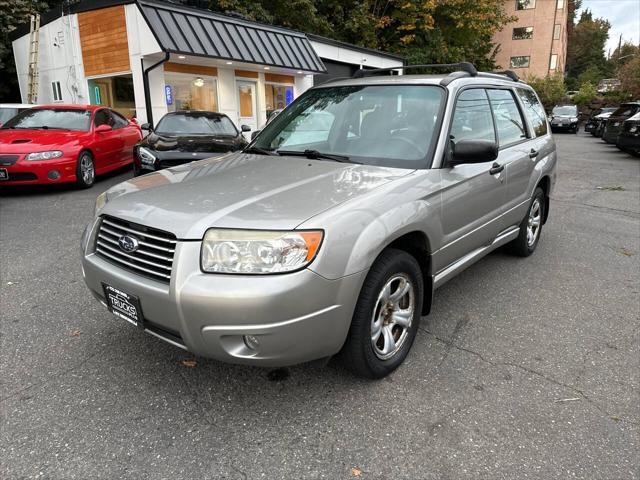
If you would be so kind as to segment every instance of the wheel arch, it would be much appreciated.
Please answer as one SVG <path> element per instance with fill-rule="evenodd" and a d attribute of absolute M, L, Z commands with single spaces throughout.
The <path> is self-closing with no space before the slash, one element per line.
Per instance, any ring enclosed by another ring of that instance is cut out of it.
<path fill-rule="evenodd" d="M 402 234 L 393 240 L 384 247 L 381 253 L 388 249 L 395 249 L 404 251 L 414 257 L 419 264 L 423 277 L 423 282 L 424 286 L 423 290 L 422 315 L 426 315 L 430 312 L 432 299 L 433 288 L 431 270 L 431 250 L 429 238 L 424 232 L 417 230 Z"/>
<path fill-rule="evenodd" d="M 539 181 L 536 186 L 536 188 L 540 188 L 543 190 L 545 198 L 545 206 L 543 214 L 543 224 L 545 224 L 547 220 L 549 215 L 550 205 L 550 195 L 551 181 L 549 176 L 545 174 Z"/>

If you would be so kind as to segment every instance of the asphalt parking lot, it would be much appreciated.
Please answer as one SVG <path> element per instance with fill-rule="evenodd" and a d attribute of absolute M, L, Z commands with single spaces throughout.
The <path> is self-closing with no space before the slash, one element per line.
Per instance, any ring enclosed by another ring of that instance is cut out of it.
<path fill-rule="evenodd" d="M 556 135 L 560 159 L 558 183 L 539 247 L 534 256 L 520 260 L 498 250 L 437 291 L 433 312 L 423 320 L 413 349 L 404 365 L 386 380 L 374 382 L 356 379 L 336 365 L 303 365 L 281 372 L 227 365 L 192 356 L 118 320 L 92 298 L 82 281 L 79 259 L 79 236 L 92 215 L 96 195 L 130 175 L 128 171 L 100 179 L 90 191 L 67 188 L 0 191 L 0 298 L 1 332 L 0 363 L 0 478 L 97 479 L 416 479 L 623 479 L 640 478 L 640 161 L 582 132 Z"/>

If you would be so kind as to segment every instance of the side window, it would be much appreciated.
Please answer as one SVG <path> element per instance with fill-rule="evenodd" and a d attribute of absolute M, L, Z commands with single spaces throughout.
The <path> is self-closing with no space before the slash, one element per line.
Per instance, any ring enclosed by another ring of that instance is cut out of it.
<path fill-rule="evenodd" d="M 112 120 L 112 125 L 113 129 L 117 129 L 122 128 L 128 125 L 128 121 L 121 115 L 118 113 L 114 111 L 110 111 L 111 116 Z"/>
<path fill-rule="evenodd" d="M 108 110 L 104 109 L 100 109 L 102 110 L 98 110 L 95 114 L 94 121 L 95 126 L 97 127 L 104 124 L 107 125 L 111 125 L 111 117 Z"/>
<path fill-rule="evenodd" d="M 534 92 L 530 90 L 518 88 L 517 91 L 520 98 L 524 106 L 525 114 L 532 126 L 535 136 L 541 136 L 547 134 L 547 121 L 545 111 Z"/>
<path fill-rule="evenodd" d="M 488 90 L 488 93 L 496 124 L 498 136 L 498 141 L 500 148 L 505 147 L 527 138 L 527 135 L 523 119 L 513 94 L 510 90 L 504 90 Z"/>
<path fill-rule="evenodd" d="M 454 144 L 461 140 L 469 139 L 474 140 L 485 140 L 496 141 L 494 126 L 489 102 L 486 93 L 484 89 L 470 89 L 462 92 L 459 96 L 456 102 L 450 134 L 450 140 Z"/>

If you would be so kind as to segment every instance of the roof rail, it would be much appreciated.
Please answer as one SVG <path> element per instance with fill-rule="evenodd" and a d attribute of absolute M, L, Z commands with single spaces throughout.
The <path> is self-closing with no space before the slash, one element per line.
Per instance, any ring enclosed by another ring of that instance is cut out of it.
<path fill-rule="evenodd" d="M 495 71 L 490 73 L 506 76 L 509 78 L 513 81 L 516 82 L 520 81 L 519 77 L 514 71 L 510 70 L 505 70 L 501 71 Z"/>
<path fill-rule="evenodd" d="M 460 63 L 444 64 L 435 64 L 413 65 L 407 65 L 395 67 L 383 68 L 366 70 L 360 69 L 354 73 L 352 78 L 361 78 L 374 75 L 385 72 L 389 72 L 399 70 L 418 69 L 416 68 L 453 69 L 464 72 L 473 77 L 478 75 L 478 71 L 474 65 L 468 62 L 458 62 Z"/>

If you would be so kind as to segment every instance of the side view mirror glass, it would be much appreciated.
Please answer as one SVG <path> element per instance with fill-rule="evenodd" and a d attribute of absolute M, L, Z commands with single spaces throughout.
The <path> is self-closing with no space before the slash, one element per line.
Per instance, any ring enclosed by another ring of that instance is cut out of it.
<path fill-rule="evenodd" d="M 251 131 L 251 127 L 250 127 L 247 125 L 241 125 L 241 131 L 243 132 L 247 132 Z"/>
<path fill-rule="evenodd" d="M 151 131 L 153 130 L 152 126 L 148 123 L 145 123 L 139 126 L 143 130 Z"/>
<path fill-rule="evenodd" d="M 453 165 L 475 163 L 482 163 L 495 160 L 498 156 L 498 146 L 496 142 L 487 140 L 461 140 L 455 143 L 452 142 L 452 154 L 450 164 Z"/>

